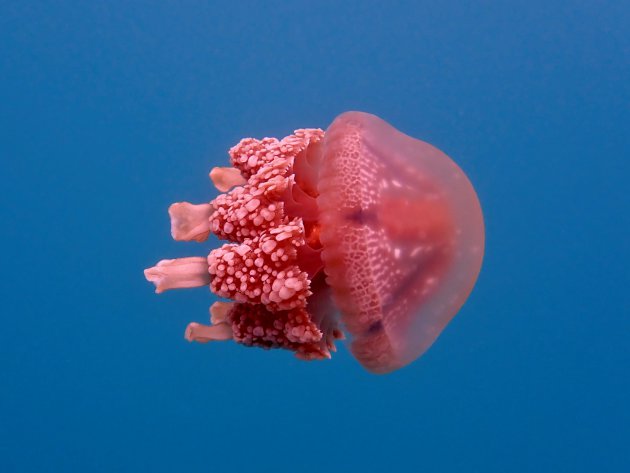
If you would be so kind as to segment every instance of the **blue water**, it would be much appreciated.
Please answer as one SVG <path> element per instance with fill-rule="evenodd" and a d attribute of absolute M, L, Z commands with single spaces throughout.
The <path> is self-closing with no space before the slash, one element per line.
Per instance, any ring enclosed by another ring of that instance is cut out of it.
<path fill-rule="evenodd" d="M 630 320 L 628 159 L 630 155 L 630 9 L 621 1 L 404 2 L 392 1 L 232 2 L 80 2 L 76 1 L 4 2 L 0 5 L 0 213 L 1 228 L 0 472 L 170 472 L 193 471 L 309 473 L 326 471 L 407 472 L 630 472 Z M 155 295 L 141 272 L 161 258 L 204 254 L 214 245 L 171 242 L 166 207 L 176 200 L 207 201 L 214 196 L 206 174 L 212 166 L 227 163 L 226 150 L 244 136 L 283 136 L 298 127 L 326 127 L 337 114 L 353 108 L 378 114 L 405 132 L 435 144 L 459 162 L 477 188 L 486 217 L 487 252 L 480 279 L 467 304 L 423 359 L 389 376 L 371 376 L 343 349 L 329 362 L 303 363 L 284 352 L 264 352 L 231 344 L 196 345 L 185 342 L 182 333 L 189 320 L 205 321 L 212 296 L 203 289 Z"/>

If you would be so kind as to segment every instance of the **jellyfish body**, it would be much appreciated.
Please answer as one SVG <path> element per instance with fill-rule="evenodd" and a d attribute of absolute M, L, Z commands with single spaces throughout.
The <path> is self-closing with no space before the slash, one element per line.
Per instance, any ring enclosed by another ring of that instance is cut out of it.
<path fill-rule="evenodd" d="M 210 176 L 218 189 L 226 192 L 207 204 L 175 203 L 169 210 L 174 239 L 204 241 L 210 233 L 230 242 L 210 252 L 207 258 L 196 257 L 162 261 L 144 272 L 159 292 L 171 288 L 209 285 L 214 294 L 234 302 L 217 302 L 211 308 L 211 325 L 189 324 L 185 338 L 200 342 L 232 339 L 245 345 L 293 350 L 300 359 L 328 359 L 336 341 L 345 337 L 342 328 L 349 334 L 351 353 L 368 371 L 384 374 L 410 363 L 425 352 L 464 303 L 473 288 L 482 263 L 484 244 L 484 225 L 479 201 L 467 177 L 449 157 L 429 144 L 403 134 L 378 117 L 360 112 L 346 112 L 335 119 L 325 133 L 319 129 L 302 129 L 285 138 L 245 139 L 230 150 L 232 168 L 215 168 Z"/>

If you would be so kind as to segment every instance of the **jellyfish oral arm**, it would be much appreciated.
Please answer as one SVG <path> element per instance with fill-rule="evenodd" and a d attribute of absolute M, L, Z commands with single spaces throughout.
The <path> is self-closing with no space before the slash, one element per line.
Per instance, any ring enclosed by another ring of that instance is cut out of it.
<path fill-rule="evenodd" d="M 208 285 L 217 296 L 233 300 L 233 303 L 216 302 L 211 309 L 211 326 L 192 322 L 185 331 L 186 340 L 203 342 L 232 339 L 244 345 L 266 348 L 283 348 L 294 351 L 297 357 L 305 360 L 330 358 L 330 352 L 335 350 L 334 341 L 344 337 L 337 324 L 331 304 L 321 301 L 326 297 L 331 300 L 324 278 L 318 236 L 316 196 L 312 196 L 312 178 L 300 178 L 305 188 L 298 186 L 293 164 L 308 159 L 308 148 L 317 144 L 324 134 L 321 130 L 299 130 L 282 140 L 267 138 L 261 140 L 245 139 L 229 151 L 234 168 L 214 168 L 209 175 L 217 188 L 224 192 L 209 204 L 176 203 L 169 208 L 173 239 L 187 241 L 204 241 L 210 232 L 229 242 L 211 251 L 207 258 L 189 258 L 162 261 L 145 272 L 146 278 L 155 283 L 158 293 L 168 289 Z"/>

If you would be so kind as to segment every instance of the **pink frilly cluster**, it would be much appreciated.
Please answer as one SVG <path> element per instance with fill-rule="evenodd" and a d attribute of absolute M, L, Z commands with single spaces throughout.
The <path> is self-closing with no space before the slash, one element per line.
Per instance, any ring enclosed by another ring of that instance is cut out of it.
<path fill-rule="evenodd" d="M 208 285 L 213 293 L 232 302 L 215 302 L 210 309 L 211 325 L 190 323 L 184 334 L 189 341 L 205 342 L 231 339 L 244 345 L 292 350 L 301 359 L 329 359 L 335 340 L 344 338 L 333 316 L 328 286 L 324 283 L 317 221 L 316 186 L 310 176 L 308 155 L 319 146 L 324 134 L 321 129 L 301 129 L 284 138 L 244 139 L 229 151 L 233 167 L 213 169 L 209 176 L 219 191 L 225 192 L 209 203 L 196 205 L 185 202 L 175 203 L 169 209 L 172 236 L 175 240 L 204 242 L 211 233 L 228 242 L 205 257 L 192 257 L 161 261 L 145 271 L 146 278 L 155 284 L 157 293 L 170 289 L 196 287 Z"/>

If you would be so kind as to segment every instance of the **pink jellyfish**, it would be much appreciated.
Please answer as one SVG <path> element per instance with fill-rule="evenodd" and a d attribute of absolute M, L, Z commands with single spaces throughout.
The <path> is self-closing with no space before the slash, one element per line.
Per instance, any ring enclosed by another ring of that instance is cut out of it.
<path fill-rule="evenodd" d="M 345 338 L 342 328 L 350 335 L 350 351 L 369 372 L 386 373 L 410 363 L 426 351 L 465 302 L 477 279 L 484 253 L 484 226 L 480 204 L 474 189 L 462 170 L 444 153 L 426 143 L 403 134 L 378 117 L 360 112 L 347 112 L 337 117 L 325 132 L 320 129 L 300 129 L 285 138 L 243 139 L 229 151 L 232 167 L 214 168 L 209 176 L 221 193 L 213 202 L 196 205 L 184 202 L 173 204 L 169 210 L 173 239 L 203 242 L 211 233 L 228 242 L 207 256 L 165 260 L 144 271 L 147 279 L 155 284 L 157 293 L 174 288 L 185 288 L 208 285 L 214 294 L 231 302 L 216 302 L 210 307 L 211 325 L 189 323 L 185 333 L 186 340 L 200 342 L 230 339 L 248 346 L 289 349 L 303 360 L 330 358 L 336 340 Z"/>

